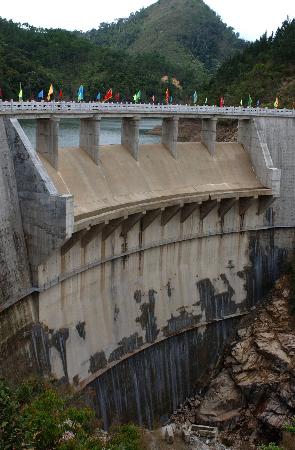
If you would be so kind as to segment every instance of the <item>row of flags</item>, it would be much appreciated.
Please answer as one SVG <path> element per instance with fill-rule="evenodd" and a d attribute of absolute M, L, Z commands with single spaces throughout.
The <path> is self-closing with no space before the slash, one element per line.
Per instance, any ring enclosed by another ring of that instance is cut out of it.
<path fill-rule="evenodd" d="M 118 92 L 113 95 L 112 89 L 110 88 L 103 97 L 99 91 L 96 96 L 96 100 L 105 102 L 114 98 L 115 102 L 120 102 L 120 95 Z M 240 106 L 253 107 L 253 99 L 249 93 L 248 98 L 245 103 L 242 98 L 240 101 Z M 165 102 L 167 105 L 173 103 L 173 98 L 168 88 L 167 88 L 165 92 Z M 77 97 L 78 101 L 84 101 L 84 88 L 81 84 L 77 92 Z M 132 96 L 135 103 L 139 103 L 141 99 L 142 94 L 140 90 Z M 51 83 L 46 97 L 49 102 L 54 93 L 54 89 Z M 198 99 L 198 95 L 195 90 L 192 96 L 192 103 L 197 106 Z M 43 88 L 42 90 L 38 92 L 37 98 L 40 100 L 43 100 L 45 96 Z M 18 96 L 20 101 L 24 100 L 23 99 L 23 92 L 21 82 Z M 222 95 L 219 102 L 219 107 L 224 107 L 225 103 L 224 97 Z M 274 108 L 278 109 L 279 105 L 279 100 L 277 96 L 274 103 Z M 58 98 L 61 99 L 63 98 L 63 94 L 62 89 L 59 89 L 58 94 Z M 4 97 L 3 96 L 3 92 L 0 86 L 0 98 Z M 260 102 L 259 98 L 256 102 L 256 107 L 259 107 Z M 206 96 L 204 103 L 204 105 L 208 105 L 208 100 Z M 155 103 L 155 95 L 151 97 L 153 103 Z"/>

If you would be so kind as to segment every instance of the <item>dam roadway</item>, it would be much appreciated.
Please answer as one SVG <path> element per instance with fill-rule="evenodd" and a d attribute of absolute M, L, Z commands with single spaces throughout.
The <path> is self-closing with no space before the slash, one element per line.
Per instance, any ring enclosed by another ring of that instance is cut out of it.
<path fill-rule="evenodd" d="M 81 112 L 81 103 L 73 106 L 81 121 L 79 148 L 59 149 L 58 138 L 59 119 L 55 111 L 38 112 L 36 118 L 36 152 L 16 119 L 23 114 L 32 118 L 37 112 L 5 111 L 0 118 L 0 260 L 2 271 L 0 282 L 0 313 L 1 375 L 13 376 L 36 372 L 43 376 L 52 376 L 83 391 L 107 427 L 113 419 L 133 420 L 151 427 L 172 412 L 185 398 L 206 382 L 222 350 L 234 332 L 237 321 L 256 305 L 283 270 L 294 248 L 295 200 L 294 172 L 295 120 L 293 111 L 270 111 L 261 114 L 241 111 L 235 117 L 239 122 L 238 143 L 216 143 L 216 125 L 219 119 L 228 116 L 224 108 L 206 108 L 202 113 L 190 107 L 189 115 L 202 122 L 201 142 L 178 143 L 178 121 L 186 112 L 164 109 L 159 112 L 151 110 L 157 105 L 132 105 L 133 111 L 120 112 L 121 105 L 114 105 L 115 113 L 123 119 L 121 145 L 100 145 L 100 117 L 108 112 Z M 161 144 L 139 144 L 140 117 L 161 117 L 163 121 Z M 73 118 L 73 110 L 59 114 Z"/>

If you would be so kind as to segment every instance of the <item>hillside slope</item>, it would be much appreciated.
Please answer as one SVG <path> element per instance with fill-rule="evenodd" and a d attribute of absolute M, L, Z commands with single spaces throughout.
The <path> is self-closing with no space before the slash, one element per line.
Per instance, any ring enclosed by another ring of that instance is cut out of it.
<path fill-rule="evenodd" d="M 264 34 L 260 39 L 251 44 L 241 53 L 235 55 L 223 64 L 211 81 L 207 89 L 208 97 L 211 102 L 216 102 L 222 94 L 225 98 L 225 104 L 230 105 L 239 104 L 241 98 L 246 103 L 249 93 L 251 96 L 255 105 L 258 99 L 262 105 L 273 107 L 274 100 L 277 96 L 279 100 L 279 107 L 295 107 L 295 19 L 284 21 L 282 25 L 275 34 L 268 37 Z"/>
<path fill-rule="evenodd" d="M 147 52 L 158 53 L 168 59 L 177 69 L 180 76 L 182 67 L 191 68 L 193 76 L 201 82 L 211 73 L 215 71 L 222 61 L 244 46 L 244 42 L 234 33 L 232 28 L 226 26 L 216 14 L 201 0 L 159 0 L 158 2 L 134 14 L 127 19 L 119 19 L 112 24 L 102 23 L 98 30 L 91 30 L 85 35 L 92 41 L 99 45 L 105 45 L 127 51 L 132 54 L 142 54 Z"/>

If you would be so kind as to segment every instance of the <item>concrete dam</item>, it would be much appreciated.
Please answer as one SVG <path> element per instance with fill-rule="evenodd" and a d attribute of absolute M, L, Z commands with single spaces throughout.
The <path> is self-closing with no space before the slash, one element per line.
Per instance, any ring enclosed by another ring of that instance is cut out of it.
<path fill-rule="evenodd" d="M 264 295 L 283 271 L 294 250 L 295 223 L 295 115 L 290 112 L 212 108 L 148 108 L 138 104 L 130 108 L 106 106 L 73 109 L 73 105 L 51 106 L 42 110 L 21 106 L 0 111 L 0 375 L 17 380 L 34 373 L 70 384 L 77 390 L 83 390 L 107 428 L 113 420 L 133 421 L 152 427 L 168 416 L 188 396 L 205 384 L 224 347 L 234 332 L 237 321 L 259 303 Z M 59 149 L 58 140 L 59 121 L 66 117 L 80 118 L 80 148 Z M 155 115 L 163 120 L 161 144 L 139 145 L 140 118 Z M 111 116 L 122 118 L 121 145 L 100 146 L 100 119 Z M 178 143 L 178 121 L 182 116 L 202 120 L 201 142 Z M 238 143 L 216 143 L 216 123 L 225 116 L 238 120 Z M 19 118 L 36 119 L 36 151 L 32 147 L 19 122 Z"/>

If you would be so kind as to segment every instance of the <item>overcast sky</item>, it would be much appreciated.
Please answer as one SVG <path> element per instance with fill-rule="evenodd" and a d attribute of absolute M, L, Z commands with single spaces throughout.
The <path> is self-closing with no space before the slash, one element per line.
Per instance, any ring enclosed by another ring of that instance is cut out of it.
<path fill-rule="evenodd" d="M 0 17 L 23 23 L 28 23 L 37 27 L 74 29 L 86 31 L 92 28 L 97 28 L 101 22 L 109 22 L 121 17 L 127 17 L 130 13 L 154 3 L 156 0 L 84 0 L 80 3 L 73 3 L 69 0 L 51 0 L 45 3 L 39 0 L 1 0 Z M 203 0 L 220 15 L 224 22 L 233 27 L 244 39 L 253 40 L 261 36 L 266 30 L 269 34 L 278 28 L 287 15 L 291 18 L 295 18 L 295 0 Z"/>

